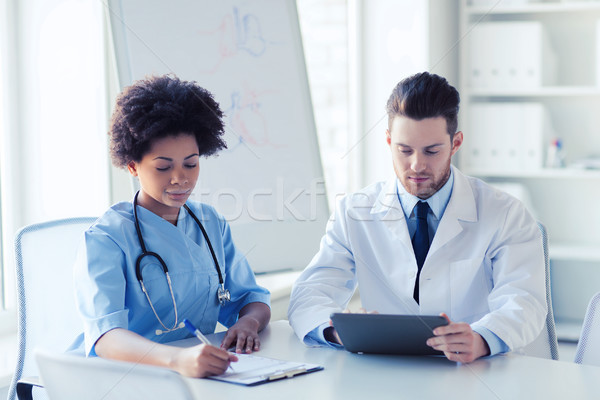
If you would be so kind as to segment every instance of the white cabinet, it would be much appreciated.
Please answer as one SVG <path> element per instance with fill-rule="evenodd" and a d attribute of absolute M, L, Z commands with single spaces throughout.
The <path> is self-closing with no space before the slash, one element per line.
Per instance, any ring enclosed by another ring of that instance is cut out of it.
<path fill-rule="evenodd" d="M 494 184 L 525 188 L 525 200 L 539 220 L 545 224 L 549 235 L 554 309 L 559 337 L 565 339 L 577 339 L 588 301 L 593 294 L 600 291 L 600 168 L 600 61 L 600 1 L 591 1 L 461 0 L 459 47 L 460 57 L 461 128 L 465 135 L 465 143 L 459 154 L 458 163 L 463 171 Z M 552 154 L 551 143 L 557 139 L 561 142 L 564 168 L 550 168 Z M 583 169 L 582 166 L 596 165 L 596 169 Z"/>

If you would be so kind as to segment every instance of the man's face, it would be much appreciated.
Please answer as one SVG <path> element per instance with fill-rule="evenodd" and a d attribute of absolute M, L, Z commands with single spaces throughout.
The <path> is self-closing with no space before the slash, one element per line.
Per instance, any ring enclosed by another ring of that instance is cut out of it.
<path fill-rule="evenodd" d="M 427 199 L 437 192 L 448 180 L 450 173 L 451 156 L 455 154 L 462 143 L 463 137 L 462 132 L 457 132 L 454 136 L 452 142 L 448 133 L 446 121 L 443 117 L 427 118 L 419 121 L 403 116 L 396 116 L 392 122 L 391 129 L 386 130 L 387 142 L 391 150 L 394 169 L 397 176 L 407 192 L 422 199 Z"/>

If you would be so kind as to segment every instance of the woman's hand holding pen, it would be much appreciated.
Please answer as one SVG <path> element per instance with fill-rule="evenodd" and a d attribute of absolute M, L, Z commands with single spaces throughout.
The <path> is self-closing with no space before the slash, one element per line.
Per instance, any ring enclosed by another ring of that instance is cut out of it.
<path fill-rule="evenodd" d="M 171 363 L 171 368 L 185 376 L 197 378 L 203 378 L 209 376 L 223 374 L 227 369 L 232 361 L 237 361 L 238 359 L 235 355 L 214 346 L 205 344 L 201 344 L 196 346 L 187 348 L 180 348 L 173 356 Z"/>
<path fill-rule="evenodd" d="M 100 357 L 136 363 L 141 363 L 170 368 L 185 376 L 197 378 L 221 374 L 230 366 L 230 362 L 239 360 L 236 356 L 216 347 L 205 344 L 187 348 L 183 348 L 157 343 L 123 328 L 115 328 L 105 333 L 96 343 L 96 352 Z"/>

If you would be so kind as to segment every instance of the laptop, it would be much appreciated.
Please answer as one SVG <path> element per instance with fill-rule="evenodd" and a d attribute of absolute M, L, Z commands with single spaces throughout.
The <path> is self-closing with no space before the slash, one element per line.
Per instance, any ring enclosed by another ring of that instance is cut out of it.
<path fill-rule="evenodd" d="M 132 363 L 95 358 L 37 351 L 35 356 L 43 385 L 50 400 L 122 400 L 173 399 L 192 400 L 193 397 L 183 377 L 175 372 L 164 368 Z"/>
<path fill-rule="evenodd" d="M 407 355 L 443 355 L 443 352 L 435 350 L 426 344 L 427 339 L 433 336 L 433 329 L 448 324 L 447 320 L 441 316 L 425 315 L 362 314 L 342 313 L 332 313 L 331 319 L 345 349 L 351 352 L 356 353 L 394 354 Z"/>

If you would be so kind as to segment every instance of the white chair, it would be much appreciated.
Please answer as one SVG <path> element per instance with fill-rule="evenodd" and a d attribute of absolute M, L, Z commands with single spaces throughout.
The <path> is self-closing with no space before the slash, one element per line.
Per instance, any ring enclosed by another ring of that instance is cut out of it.
<path fill-rule="evenodd" d="M 542 238 L 545 264 L 545 275 L 546 297 L 548 311 L 547 314 L 544 328 L 538 337 L 531 343 L 523 348 L 522 351 L 526 355 L 557 360 L 559 359 L 558 344 L 556 333 L 551 294 L 550 267 L 548 248 L 548 242 L 547 233 L 545 227 L 542 223 L 538 222 L 538 226 L 542 234 Z"/>
<path fill-rule="evenodd" d="M 18 312 L 18 349 L 16 370 L 8 394 L 8 400 L 21 399 L 32 399 L 32 387 L 37 384 L 35 379 L 29 380 L 23 377 L 36 377 L 38 373 L 33 351 L 37 349 L 58 352 L 64 352 L 84 327 L 76 308 L 73 284 L 73 267 L 78 247 L 82 240 L 84 231 L 94 222 L 96 218 L 71 218 L 35 224 L 23 228 L 17 233 L 15 241 L 16 270 Z M 36 400 L 46 397 L 43 390 L 35 390 Z"/>
<path fill-rule="evenodd" d="M 35 355 L 39 368 L 40 376 L 50 400 L 153 400 L 175 399 L 180 400 L 192 400 L 193 396 L 183 377 L 177 373 L 169 369 L 139 364 L 96 358 L 88 358 L 70 355 L 37 351 Z"/>
<path fill-rule="evenodd" d="M 587 308 L 579 340 L 577 346 L 574 362 L 580 364 L 587 364 L 600 366 L 600 307 L 598 306 L 600 302 L 600 292 L 594 295 L 590 301 Z"/>

